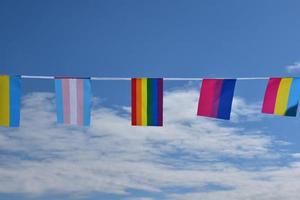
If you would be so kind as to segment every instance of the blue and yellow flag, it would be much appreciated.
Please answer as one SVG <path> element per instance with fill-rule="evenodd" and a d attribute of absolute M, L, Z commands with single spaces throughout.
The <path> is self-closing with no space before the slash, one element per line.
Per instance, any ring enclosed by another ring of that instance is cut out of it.
<path fill-rule="evenodd" d="M 0 126 L 11 127 L 18 127 L 20 123 L 20 103 L 21 89 L 20 76 L 16 76 L 0 75 Z"/>

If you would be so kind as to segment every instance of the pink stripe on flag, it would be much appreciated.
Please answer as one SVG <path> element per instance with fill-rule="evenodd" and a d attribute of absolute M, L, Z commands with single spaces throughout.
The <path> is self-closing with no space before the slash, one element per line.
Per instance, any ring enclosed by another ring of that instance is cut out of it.
<path fill-rule="evenodd" d="M 81 79 L 77 79 L 76 86 L 77 84 L 77 124 L 79 125 L 83 125 L 83 80 Z"/>
<path fill-rule="evenodd" d="M 71 79 L 62 79 L 62 85 L 63 101 L 63 107 L 64 119 L 64 123 L 69 124 L 70 124 L 70 85 L 69 80 Z"/>
<path fill-rule="evenodd" d="M 211 79 L 204 79 L 202 82 L 201 90 L 198 105 L 198 110 L 197 115 L 199 116 L 216 117 L 218 116 L 219 102 L 222 86 L 223 84 L 223 80 Z"/>
<path fill-rule="evenodd" d="M 274 114 L 275 107 L 277 96 L 277 94 L 281 80 L 281 78 L 270 78 L 268 82 L 267 88 L 265 94 L 262 110 L 262 113 L 273 114 Z"/>

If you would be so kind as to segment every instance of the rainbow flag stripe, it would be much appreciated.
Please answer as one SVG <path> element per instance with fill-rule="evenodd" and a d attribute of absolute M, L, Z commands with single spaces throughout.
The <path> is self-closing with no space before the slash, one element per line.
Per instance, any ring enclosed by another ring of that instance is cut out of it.
<path fill-rule="evenodd" d="M 300 78 L 270 78 L 266 89 L 263 105 L 262 109 L 262 113 L 272 114 L 276 115 L 285 116 L 295 116 L 297 115 L 297 111 L 300 94 Z"/>
<path fill-rule="evenodd" d="M 89 78 L 84 79 L 66 78 L 56 78 L 55 81 L 56 100 L 57 120 L 58 123 L 75 125 L 86 126 L 90 125 L 91 101 L 91 84 Z"/>
<path fill-rule="evenodd" d="M 198 105 L 198 111 L 196 115 L 201 116 L 224 119 L 229 120 L 231 111 L 232 103 L 233 98 L 236 79 L 204 79 L 202 82 L 201 90 Z"/>
<path fill-rule="evenodd" d="M 163 78 L 132 78 L 131 84 L 132 90 L 132 126 L 163 126 Z"/>
<path fill-rule="evenodd" d="M 20 107 L 21 87 L 21 78 L 20 76 L 16 76 L 0 75 L 0 126 L 9 127 L 19 127 L 20 121 Z"/>

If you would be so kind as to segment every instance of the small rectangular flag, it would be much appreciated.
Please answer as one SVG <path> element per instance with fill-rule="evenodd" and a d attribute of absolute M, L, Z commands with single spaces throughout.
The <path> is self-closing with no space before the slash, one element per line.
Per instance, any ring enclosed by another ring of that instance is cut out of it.
<path fill-rule="evenodd" d="M 131 85 L 132 89 L 132 126 L 163 126 L 163 78 L 132 78 Z"/>
<path fill-rule="evenodd" d="M 21 88 L 21 78 L 20 76 L 16 76 L 0 75 L 0 126 L 11 127 L 19 127 L 20 121 L 20 108 Z"/>
<path fill-rule="evenodd" d="M 56 78 L 55 81 L 56 103 L 57 117 L 57 123 L 76 125 L 89 126 L 90 124 L 91 102 L 91 84 L 89 78 Z"/>
<path fill-rule="evenodd" d="M 235 87 L 236 79 L 204 79 L 202 82 L 201 90 L 198 105 L 198 110 L 197 115 L 200 116 L 204 116 L 208 117 L 224 119 L 229 120 L 231 111 L 232 103 L 234 92 Z"/>
<path fill-rule="evenodd" d="M 272 114 L 276 115 L 285 116 L 296 116 L 300 94 L 300 78 L 270 78 L 266 89 L 263 105 L 262 109 L 262 113 Z"/>

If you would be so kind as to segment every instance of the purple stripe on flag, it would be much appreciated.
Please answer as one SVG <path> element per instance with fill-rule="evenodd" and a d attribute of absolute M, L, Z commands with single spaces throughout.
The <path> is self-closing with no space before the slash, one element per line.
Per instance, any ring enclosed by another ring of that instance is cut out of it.
<path fill-rule="evenodd" d="M 218 113 L 217 118 L 228 120 L 230 119 L 231 110 L 233 98 L 234 92 L 235 87 L 236 79 L 224 79 L 223 82 L 221 92 L 219 98 L 219 102 Z"/>
<path fill-rule="evenodd" d="M 158 124 L 156 125 L 160 126 L 163 126 L 163 79 L 161 78 L 159 79 L 158 80 L 158 86 L 157 84 L 158 90 Z"/>

